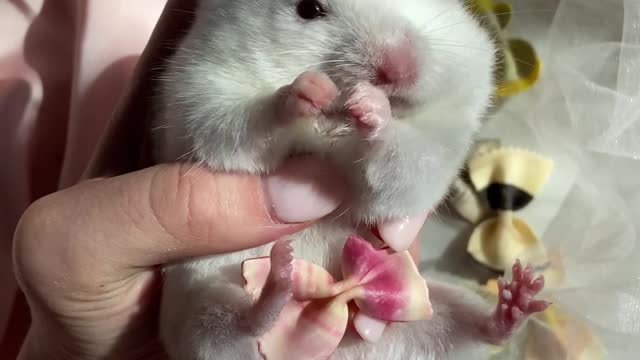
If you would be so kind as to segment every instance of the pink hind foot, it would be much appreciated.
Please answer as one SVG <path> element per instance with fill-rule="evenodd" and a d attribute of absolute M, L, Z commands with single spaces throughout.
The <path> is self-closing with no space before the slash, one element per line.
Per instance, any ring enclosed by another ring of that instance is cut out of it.
<path fill-rule="evenodd" d="M 512 267 L 513 276 L 512 281 L 508 283 L 502 278 L 498 280 L 499 294 L 498 303 L 494 312 L 490 317 L 486 335 L 491 343 L 499 344 L 504 342 L 515 333 L 528 317 L 529 315 L 543 311 L 548 308 L 550 302 L 539 300 L 535 300 L 535 296 L 544 288 L 544 277 L 540 276 L 534 279 L 532 265 L 528 265 L 523 269 L 522 265 L 518 259 Z"/>

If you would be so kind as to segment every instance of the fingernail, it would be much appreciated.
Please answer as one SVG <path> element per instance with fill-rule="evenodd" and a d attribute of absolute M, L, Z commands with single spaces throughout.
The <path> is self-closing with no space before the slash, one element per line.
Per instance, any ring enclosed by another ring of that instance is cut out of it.
<path fill-rule="evenodd" d="M 359 335 L 367 342 L 377 342 L 381 337 L 387 324 L 387 322 L 376 319 L 370 317 L 362 313 L 358 312 L 354 318 L 354 326 Z"/>
<path fill-rule="evenodd" d="M 390 247 L 397 252 L 401 252 L 407 250 L 415 240 L 418 234 L 425 222 L 430 212 L 427 212 L 422 215 L 411 217 L 405 217 L 401 219 L 387 222 L 379 224 L 378 229 L 380 235 L 385 243 Z"/>
<path fill-rule="evenodd" d="M 341 204 L 346 185 L 329 164 L 312 158 L 293 158 L 274 173 L 264 179 L 266 193 L 271 205 L 270 211 L 274 220 L 285 223 L 301 223 L 316 220 L 331 213 Z"/>

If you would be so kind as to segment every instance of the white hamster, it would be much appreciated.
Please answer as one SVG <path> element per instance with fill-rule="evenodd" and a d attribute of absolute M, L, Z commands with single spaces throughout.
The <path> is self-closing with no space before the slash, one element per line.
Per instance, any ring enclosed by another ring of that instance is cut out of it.
<path fill-rule="evenodd" d="M 160 335 L 171 357 L 177 360 L 260 359 L 255 339 L 271 327 L 290 288 L 279 286 L 276 275 L 270 298 L 254 301 L 242 289 L 240 262 L 251 257 L 271 255 L 273 274 L 284 276 L 292 254 L 324 267 L 335 276 L 339 276 L 341 251 L 347 237 L 371 225 L 423 214 L 437 205 L 456 176 L 491 101 L 495 55 L 494 42 L 460 0 L 201 0 L 191 29 L 169 62 L 160 89 L 161 108 L 157 120 L 156 161 L 174 161 L 185 157 L 213 169 L 266 174 L 292 155 L 310 153 L 330 159 L 346 175 L 353 194 L 348 200 L 342 217 L 333 216 L 290 238 L 290 244 L 279 242 L 250 250 L 198 259 L 165 268 Z M 428 281 L 435 315 L 428 321 L 389 325 L 379 343 L 366 343 L 350 333 L 335 353 L 334 359 L 440 359 L 461 346 L 477 342 L 497 343 L 512 335 L 529 313 L 541 310 L 547 303 L 529 300 L 544 284 L 526 271 L 519 273 L 522 286 L 508 286 L 495 311 L 463 289 Z M 239 319 L 253 316 L 251 327 L 239 326 Z M 516 305 L 512 299 L 527 299 Z"/>

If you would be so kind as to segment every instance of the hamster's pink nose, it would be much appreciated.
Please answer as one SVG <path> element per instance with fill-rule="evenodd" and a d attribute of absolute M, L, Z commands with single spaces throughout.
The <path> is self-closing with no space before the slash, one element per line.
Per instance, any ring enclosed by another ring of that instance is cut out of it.
<path fill-rule="evenodd" d="M 403 86 L 401 87 L 414 85 L 417 79 L 417 62 L 414 48 L 410 42 L 405 42 L 399 45 L 383 49 L 381 65 L 377 69 L 376 80 L 380 85 Z"/>

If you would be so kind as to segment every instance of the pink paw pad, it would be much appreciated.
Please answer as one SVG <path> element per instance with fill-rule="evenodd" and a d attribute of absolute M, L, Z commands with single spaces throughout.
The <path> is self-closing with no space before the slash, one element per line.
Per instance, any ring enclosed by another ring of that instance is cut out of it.
<path fill-rule="evenodd" d="M 323 110 L 329 107 L 338 95 L 338 90 L 336 86 L 330 78 L 325 73 L 317 71 L 307 71 L 298 76 L 291 85 L 284 87 L 281 91 L 286 95 L 284 99 L 284 109 L 287 117 L 292 118 L 303 118 L 317 115 Z"/>
<path fill-rule="evenodd" d="M 544 288 L 544 277 L 540 276 L 534 279 L 532 265 L 528 265 L 523 269 L 522 265 L 518 259 L 512 267 L 513 277 L 510 283 L 501 278 L 498 282 L 499 292 L 499 298 L 497 307 L 494 316 L 496 336 L 503 339 L 514 333 L 522 322 L 530 315 L 539 312 L 543 311 L 550 305 L 549 301 L 535 300 L 535 296 Z"/>
<path fill-rule="evenodd" d="M 352 117 L 356 122 L 357 126 L 364 131 L 368 138 L 373 138 L 377 137 L 380 131 L 391 121 L 392 117 L 390 102 L 386 94 L 380 89 L 368 83 L 358 84 L 350 98 L 345 105 L 348 115 Z"/>

